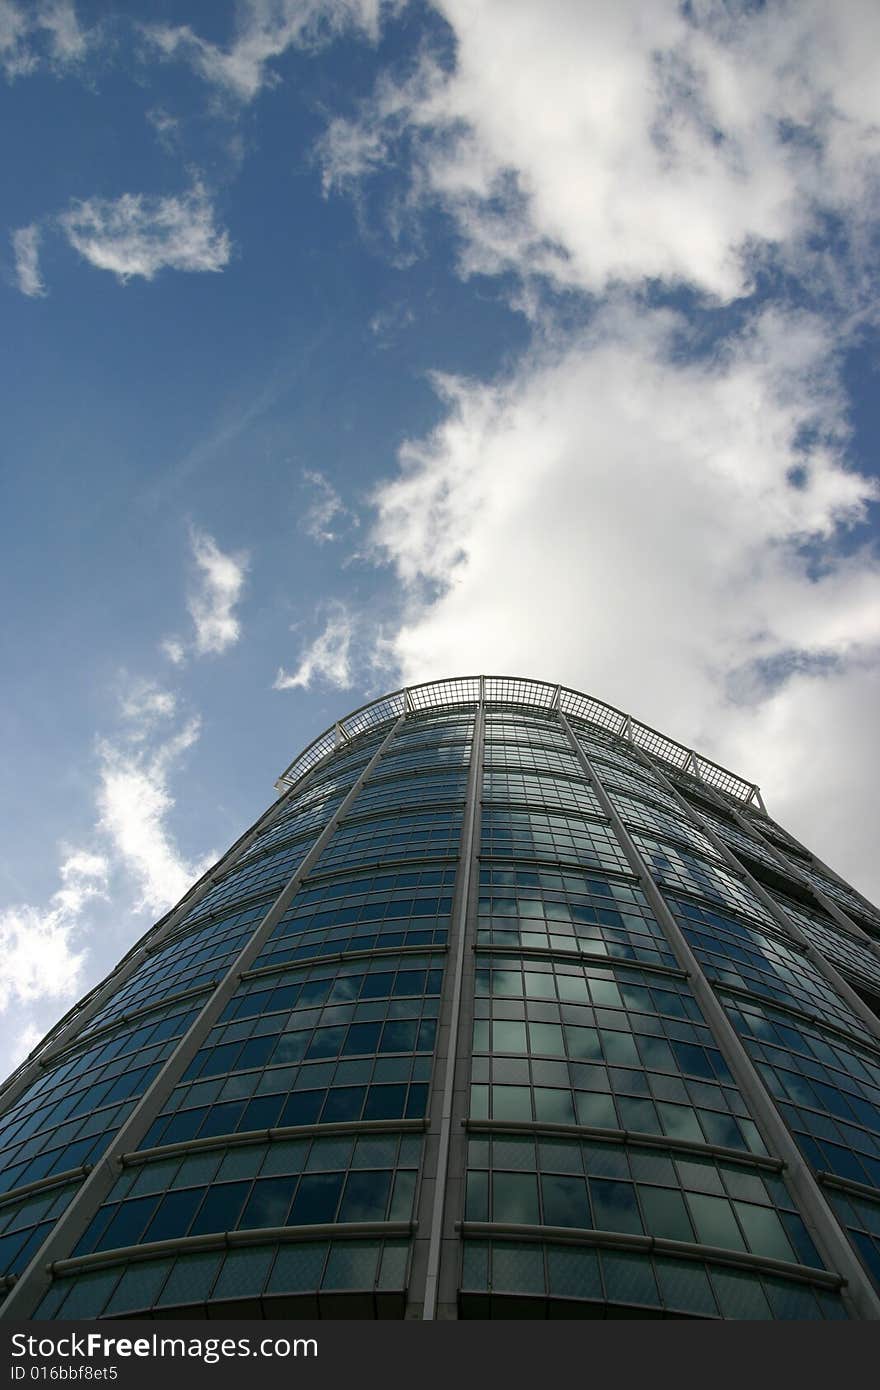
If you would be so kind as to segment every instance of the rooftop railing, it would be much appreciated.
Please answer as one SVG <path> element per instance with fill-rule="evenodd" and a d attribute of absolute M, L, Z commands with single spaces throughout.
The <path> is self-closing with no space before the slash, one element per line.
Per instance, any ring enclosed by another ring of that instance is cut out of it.
<path fill-rule="evenodd" d="M 587 694 L 560 685 L 529 678 L 502 676 L 472 676 L 444 679 L 402 688 L 361 706 L 319 735 L 282 773 L 275 784 L 277 791 L 286 791 L 333 752 L 364 733 L 403 715 L 411 716 L 464 707 L 510 707 L 551 714 L 559 710 L 569 718 L 601 730 L 641 750 L 668 767 L 685 774 L 742 803 L 764 809 L 758 786 L 617 708 Z"/>

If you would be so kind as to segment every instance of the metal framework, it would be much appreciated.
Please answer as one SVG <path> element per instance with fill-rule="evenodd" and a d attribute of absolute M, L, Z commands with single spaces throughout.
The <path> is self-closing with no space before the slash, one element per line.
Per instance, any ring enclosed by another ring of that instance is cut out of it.
<path fill-rule="evenodd" d="M 705 973 L 668 906 L 663 895 L 613 803 L 597 771 L 576 738 L 564 715 L 561 719 L 575 751 L 630 864 L 652 904 L 680 967 L 686 972 L 692 991 L 713 1033 L 718 1046 L 749 1105 L 770 1152 L 782 1159 L 805 1222 L 830 1269 L 835 1270 L 845 1283 L 846 1296 L 857 1316 L 869 1320 L 880 1320 L 880 1299 L 835 1219 L 824 1196 L 787 1127 L 769 1090 L 765 1087 Z M 664 777 L 666 787 L 680 801 L 685 816 L 692 816 L 689 806 Z M 725 851 L 723 844 L 716 840 L 716 847 Z"/>
<path fill-rule="evenodd" d="M 320 734 L 281 774 L 275 784 L 277 791 L 286 791 L 344 743 L 371 728 L 400 716 L 484 703 L 488 707 L 506 707 L 563 714 L 621 738 L 680 773 L 685 773 L 743 804 L 764 809 L 759 786 L 613 706 L 575 689 L 535 679 L 511 676 L 475 676 L 444 679 L 401 688 L 362 706 Z"/>
<path fill-rule="evenodd" d="M 80 1238 L 123 1170 L 218 1144 L 216 1135 L 139 1149 L 168 1096 L 243 981 L 276 975 L 284 964 L 255 965 L 263 946 L 363 790 L 387 781 L 381 766 L 412 719 L 425 721 L 427 748 L 433 714 L 473 715 L 460 804 L 462 824 L 448 945 L 380 947 L 322 955 L 321 963 L 425 950 L 446 961 L 429 1110 L 423 1119 L 356 1120 L 247 1131 L 222 1139 L 240 1147 L 314 1135 L 407 1131 L 425 1134 L 421 1173 L 412 1220 L 352 1222 L 342 1234 L 347 1239 L 411 1237 L 408 1316 L 429 1320 L 455 1317 L 461 1240 L 565 1243 L 717 1262 L 838 1292 L 853 1317 L 880 1321 L 880 1298 L 833 1211 L 826 1188 L 857 1192 L 860 1185 L 810 1167 L 777 1099 L 728 1016 L 724 993 L 737 994 L 735 986 L 715 984 L 667 901 L 662 879 L 647 857 L 614 783 L 613 740 L 621 763 L 653 777 L 657 802 L 677 807 L 679 829 L 703 836 L 726 871 L 761 905 L 778 934 L 789 941 L 848 1008 L 876 1049 L 880 1038 L 876 1013 L 750 870 L 750 855 L 714 832 L 707 813 L 711 806 L 772 862 L 862 951 L 877 956 L 880 945 L 820 888 L 818 879 L 787 860 L 760 827 L 770 825 L 757 786 L 600 700 L 552 683 L 513 677 L 476 676 L 411 686 L 382 697 L 338 721 L 292 762 L 275 785 L 282 795 L 227 854 L 46 1039 L 0 1093 L 1 1113 L 33 1078 L 75 1049 L 103 1004 L 151 954 L 177 938 L 176 926 L 213 886 L 240 871 L 258 832 L 267 830 L 291 801 L 312 804 L 312 779 L 323 786 L 320 770 L 359 736 L 375 730 L 357 777 L 254 922 L 250 937 L 216 979 L 192 991 L 200 1010 L 95 1165 L 59 1174 L 63 1182 L 80 1181 L 76 1195 L 13 1285 L 1 1317 L 30 1316 L 53 1279 L 181 1251 L 242 1248 L 269 1241 L 286 1244 L 339 1235 L 335 1224 L 248 1229 L 74 1254 Z M 666 964 L 639 962 L 638 968 L 660 982 L 678 980 L 688 987 L 764 1141 L 766 1155 L 682 1137 L 552 1122 L 473 1117 L 468 1107 L 474 1017 L 476 953 L 608 966 L 609 956 L 583 947 L 477 944 L 480 858 L 494 858 L 480 847 L 485 765 L 492 766 L 491 721 L 505 711 L 525 713 L 564 740 L 595 800 L 587 818 L 601 817 L 622 858 L 619 870 L 638 882 L 669 947 Z M 664 1148 L 785 1175 L 795 1204 L 825 1263 L 825 1269 L 705 1244 L 587 1228 L 460 1219 L 469 1136 L 512 1133 Z M 834 874 L 792 840 L 809 870 L 834 887 Z M 59 1183 L 51 1177 L 12 1190 L 15 1200 Z M 408 767 L 391 778 L 419 776 Z M 651 788 L 633 794 L 651 802 Z"/>

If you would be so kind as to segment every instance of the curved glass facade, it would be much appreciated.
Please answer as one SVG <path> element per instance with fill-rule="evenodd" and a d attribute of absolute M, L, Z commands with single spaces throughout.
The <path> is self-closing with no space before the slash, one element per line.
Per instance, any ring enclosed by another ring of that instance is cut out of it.
<path fill-rule="evenodd" d="M 0 1092 L 0 1271 L 6 1318 L 289 1316 L 417 1318 L 878 1318 L 880 1307 L 880 913 L 766 816 L 757 787 L 596 700 L 543 682 L 473 677 L 399 691 L 351 715 L 310 746 L 278 780 L 279 799 L 232 849 L 47 1038 Z"/>

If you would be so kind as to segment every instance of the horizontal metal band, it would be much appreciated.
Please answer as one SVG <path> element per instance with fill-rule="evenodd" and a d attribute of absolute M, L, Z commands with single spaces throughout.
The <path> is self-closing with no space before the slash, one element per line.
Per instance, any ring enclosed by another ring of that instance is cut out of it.
<path fill-rule="evenodd" d="M 426 1118 L 404 1119 L 395 1120 L 384 1119 L 336 1122 L 272 1128 L 209 1136 L 204 1138 L 181 1141 L 173 1144 L 132 1151 L 122 1155 L 119 1161 L 122 1167 L 137 1167 L 157 1159 L 225 1147 L 245 1146 L 293 1139 L 345 1134 L 416 1133 L 424 1131 L 427 1126 Z"/>
<path fill-rule="evenodd" d="M 481 865 L 497 863 L 503 867 L 510 861 L 514 861 L 519 865 L 537 869 L 548 868 L 565 872 L 575 871 L 584 877 L 599 877 L 621 882 L 628 887 L 640 887 L 638 876 L 630 870 L 619 867 L 614 868 L 596 867 L 574 859 L 561 859 L 547 855 L 539 857 L 526 855 L 513 850 L 508 853 L 494 847 L 489 850 L 481 848 L 476 855 Z M 528 807 L 522 803 L 518 809 L 531 809 L 550 814 L 572 814 L 557 808 L 537 806 L 533 803 Z M 481 801 L 481 806 L 490 810 L 494 807 L 513 810 L 517 809 L 512 803 Z M 607 829 L 611 822 L 603 821 L 603 826 Z M 589 817 L 580 817 L 586 821 Z"/>
<path fill-rule="evenodd" d="M 16 1188 L 9 1189 L 0 1195 L 0 1209 L 9 1204 L 35 1194 L 49 1190 L 53 1188 L 84 1179 L 91 1171 L 93 1165 L 87 1164 L 39 1179 Z"/>
<path fill-rule="evenodd" d="M 818 1171 L 816 1175 L 817 1179 L 823 1186 L 856 1196 L 864 1197 L 880 1205 L 880 1190 L 876 1187 L 854 1180 L 842 1178 L 836 1174 L 826 1171 Z"/>
<path fill-rule="evenodd" d="M 300 961 L 289 961 L 243 971 L 239 976 L 240 980 L 268 977 L 284 971 L 309 968 L 316 965 L 365 960 L 389 956 L 410 955 L 414 956 L 434 953 L 444 955 L 448 949 L 445 943 L 420 946 L 387 946 L 355 951 L 340 951 L 329 955 L 306 958 Z"/>
<path fill-rule="evenodd" d="M 866 1035 L 848 1032 L 843 1029 L 814 1014 L 809 1014 L 796 1007 L 767 996 L 751 992 L 740 987 L 713 980 L 708 977 L 717 995 L 729 995 L 735 1000 L 742 1000 L 756 1003 L 781 1012 L 809 1025 L 817 1030 L 827 1032 L 848 1045 L 861 1047 L 868 1053 L 878 1053 L 878 1044 Z M 764 1039 L 754 1039 L 763 1043 Z"/>
<path fill-rule="evenodd" d="M 217 1249 L 233 1249 L 262 1244 L 287 1244 L 329 1239 L 340 1240 L 376 1238 L 398 1238 L 411 1236 L 417 1228 L 416 1222 L 382 1222 L 325 1223 L 308 1226 L 259 1228 L 172 1239 L 123 1247 L 59 1261 L 47 1267 L 54 1278 L 120 1263 L 148 1260 L 171 1254 L 175 1255 Z"/>
<path fill-rule="evenodd" d="M 511 955 L 531 959 L 559 959 L 604 967 L 643 970 L 668 977 L 684 980 L 689 978 L 688 972 L 679 968 L 635 960 L 617 958 L 594 952 L 582 952 L 563 949 L 511 945 L 474 943 L 473 950 L 475 954 Z"/>
<path fill-rule="evenodd" d="M 457 1226 L 463 1237 L 475 1237 L 536 1242 L 546 1242 L 614 1248 L 647 1254 L 652 1253 L 744 1268 L 774 1276 L 782 1276 L 828 1289 L 838 1290 L 846 1283 L 842 1276 L 823 1270 L 744 1252 L 657 1237 L 583 1228 L 523 1225 L 511 1223 L 463 1222 Z"/>
<path fill-rule="evenodd" d="M 148 1018 L 150 1014 L 180 1002 L 185 1002 L 210 992 L 217 984 L 218 980 L 212 980 L 175 994 L 170 994 L 145 1005 L 143 1009 L 115 1015 L 99 1028 L 84 1034 L 67 1048 L 53 1055 L 51 1064 L 46 1064 L 47 1072 L 50 1065 L 53 1070 L 75 1055 L 100 1041 L 116 1028 Z"/>
<path fill-rule="evenodd" d="M 611 1144 L 668 1149 L 674 1152 L 713 1157 L 751 1167 L 756 1167 L 778 1173 L 784 1170 L 785 1164 L 781 1159 L 765 1155 L 756 1155 L 728 1147 L 680 1139 L 672 1139 L 651 1133 L 576 1125 L 553 1124 L 536 1121 L 512 1121 L 467 1119 L 463 1125 L 469 1133 L 484 1133 L 490 1135 L 517 1134 L 594 1140 Z"/>

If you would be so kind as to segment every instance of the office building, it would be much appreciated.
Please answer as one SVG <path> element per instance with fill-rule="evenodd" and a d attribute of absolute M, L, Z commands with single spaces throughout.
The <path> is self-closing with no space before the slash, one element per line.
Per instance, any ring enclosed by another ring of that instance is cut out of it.
<path fill-rule="evenodd" d="M 0 1261 L 7 1317 L 748 1318 L 878 1318 L 880 1305 L 880 913 L 769 816 L 756 786 L 595 698 L 537 680 L 477 677 L 416 686 L 370 703 L 325 732 L 286 769 L 269 810 L 59 1025 L 0 1091 Z"/>

